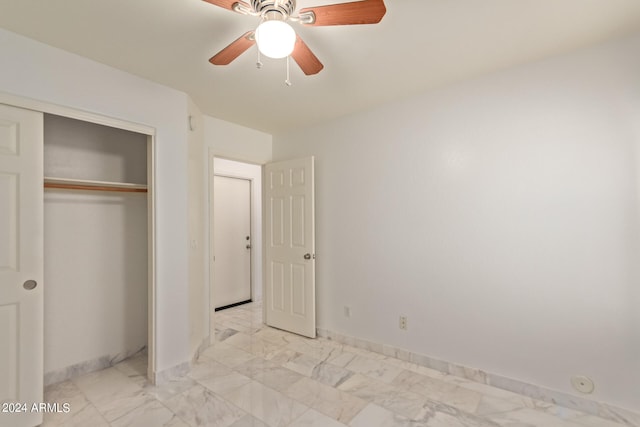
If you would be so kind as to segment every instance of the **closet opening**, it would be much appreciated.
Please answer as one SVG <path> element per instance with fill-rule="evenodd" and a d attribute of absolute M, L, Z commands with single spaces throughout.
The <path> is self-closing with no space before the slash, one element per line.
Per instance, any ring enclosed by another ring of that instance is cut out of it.
<path fill-rule="evenodd" d="M 148 376 L 153 373 L 153 261 L 154 257 L 153 188 L 152 160 L 153 156 L 153 135 L 106 125 L 45 113 L 44 119 L 44 278 L 46 285 L 44 296 L 44 385 L 53 384 L 89 372 L 106 368 L 133 356 L 146 355 Z"/>

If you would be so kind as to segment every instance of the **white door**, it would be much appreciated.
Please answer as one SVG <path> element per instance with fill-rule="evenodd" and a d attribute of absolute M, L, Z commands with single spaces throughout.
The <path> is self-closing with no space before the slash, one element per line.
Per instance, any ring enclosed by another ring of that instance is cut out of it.
<path fill-rule="evenodd" d="M 265 190 L 266 242 L 265 297 L 263 301 L 266 321 L 268 325 L 313 338 L 316 336 L 315 306 L 315 236 L 314 213 L 314 157 L 274 163 L 266 165 L 264 186 Z"/>
<path fill-rule="evenodd" d="M 29 427 L 42 423 L 42 414 L 31 410 L 31 404 L 43 402 L 43 119 L 41 113 L 0 105 L 0 402 L 26 404 L 26 413 L 16 411 L 0 412 L 0 426 Z"/>
<path fill-rule="evenodd" d="M 216 308 L 224 307 L 238 303 L 251 300 L 251 180 L 218 176 L 214 176 L 214 225 L 215 247 L 215 265 L 213 289 L 213 300 Z"/>

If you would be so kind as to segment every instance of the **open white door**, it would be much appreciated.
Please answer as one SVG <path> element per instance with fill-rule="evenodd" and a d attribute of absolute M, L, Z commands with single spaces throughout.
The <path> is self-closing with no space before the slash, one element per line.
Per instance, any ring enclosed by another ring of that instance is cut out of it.
<path fill-rule="evenodd" d="M 38 425 L 42 422 L 42 412 L 32 411 L 32 404 L 43 402 L 43 119 L 41 113 L 0 105 L 0 402 L 27 404 L 18 410 L 0 412 L 0 426 L 27 427 Z"/>
<path fill-rule="evenodd" d="M 273 163 L 265 165 L 265 210 L 266 218 L 265 289 L 264 306 L 266 321 L 268 325 L 312 338 L 316 337 L 315 300 L 315 249 L 314 196 L 314 157 Z"/>

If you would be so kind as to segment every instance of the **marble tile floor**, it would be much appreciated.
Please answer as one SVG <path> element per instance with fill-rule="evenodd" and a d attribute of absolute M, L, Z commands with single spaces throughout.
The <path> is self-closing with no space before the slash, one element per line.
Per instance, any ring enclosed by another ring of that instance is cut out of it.
<path fill-rule="evenodd" d="M 49 386 L 45 391 L 45 401 L 53 403 L 70 403 L 70 413 L 46 414 L 43 427 L 189 427 L 204 426 L 227 427 L 405 427 L 621 427 L 616 423 L 576 411 L 556 406 L 375 353 L 320 338 L 312 340 L 262 325 L 261 304 L 252 303 L 216 313 L 216 344 L 203 352 L 188 376 L 157 387 L 149 384 L 145 378 L 146 356 L 138 355 L 109 368 Z"/>

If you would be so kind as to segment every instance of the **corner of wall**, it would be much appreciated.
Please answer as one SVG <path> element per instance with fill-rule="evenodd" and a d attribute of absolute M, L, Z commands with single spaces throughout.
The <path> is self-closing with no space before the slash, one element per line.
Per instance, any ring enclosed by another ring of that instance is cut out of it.
<path fill-rule="evenodd" d="M 203 114 L 195 103 L 189 97 L 188 102 L 187 122 L 188 140 L 188 192 L 189 266 L 189 353 L 192 359 L 197 356 L 204 340 L 208 340 L 209 333 L 208 306 L 207 302 L 209 289 L 207 277 L 208 273 L 206 253 L 205 249 L 208 241 L 205 234 L 206 210 L 206 168 L 201 159 L 205 155 Z"/>

